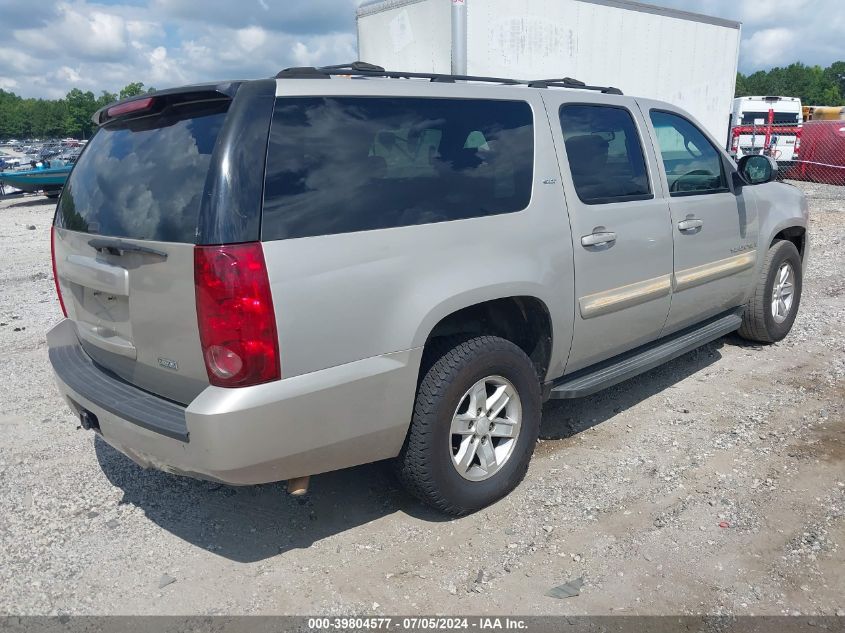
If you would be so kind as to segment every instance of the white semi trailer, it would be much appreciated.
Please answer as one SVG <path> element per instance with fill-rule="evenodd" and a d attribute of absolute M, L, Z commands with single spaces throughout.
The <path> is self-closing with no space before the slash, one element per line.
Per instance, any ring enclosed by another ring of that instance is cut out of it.
<path fill-rule="evenodd" d="M 735 85 L 740 36 L 739 22 L 624 0 L 369 0 L 357 9 L 359 59 L 393 70 L 533 79 L 571 77 L 593 85 L 615 86 L 627 94 L 658 99 L 677 104 L 695 116 L 720 143 L 726 143 Z"/>

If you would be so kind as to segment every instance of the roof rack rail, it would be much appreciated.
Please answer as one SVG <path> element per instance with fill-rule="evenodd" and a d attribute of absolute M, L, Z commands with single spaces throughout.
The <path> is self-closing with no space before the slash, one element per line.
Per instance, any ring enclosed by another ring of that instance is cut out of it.
<path fill-rule="evenodd" d="M 385 72 L 384 68 L 380 66 L 361 61 L 354 61 L 354 63 L 324 66 L 319 69 L 325 71 L 338 70 L 351 70 L 355 72 Z"/>
<path fill-rule="evenodd" d="M 532 80 L 528 83 L 530 87 L 545 87 L 551 83 L 562 83 L 569 84 L 580 87 L 585 87 L 586 83 L 569 77 L 563 77 L 565 78 L 553 79 L 546 79 Z"/>
<path fill-rule="evenodd" d="M 279 79 L 323 79 L 341 75 L 352 75 L 361 77 L 410 78 L 428 79 L 432 82 L 443 83 L 453 83 L 457 81 L 471 81 L 491 83 L 506 85 L 524 85 L 535 88 L 557 87 L 598 91 L 607 94 L 623 95 L 622 91 L 614 87 L 594 86 L 588 85 L 581 81 L 567 77 L 556 79 L 520 80 L 509 78 L 400 71 L 389 71 L 380 66 L 360 61 L 350 63 L 319 67 L 295 67 L 283 69 L 275 77 Z"/>
<path fill-rule="evenodd" d="M 539 88 L 558 87 L 577 89 L 598 91 L 605 94 L 623 95 L 623 92 L 617 88 L 609 86 L 594 86 L 588 85 L 584 82 L 567 77 L 560 79 L 546 79 L 534 80 L 527 82 L 529 87 Z"/>

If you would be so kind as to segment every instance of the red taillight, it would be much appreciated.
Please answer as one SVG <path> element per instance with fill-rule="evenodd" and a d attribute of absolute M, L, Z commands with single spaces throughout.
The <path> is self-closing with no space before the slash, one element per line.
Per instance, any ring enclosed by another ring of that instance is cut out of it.
<path fill-rule="evenodd" d="M 224 246 L 196 246 L 194 256 L 196 301 L 201 344 L 210 384 L 223 387 L 242 387 L 277 380 L 281 377 L 275 316 L 269 282 L 261 244 L 257 242 Z"/>
<path fill-rule="evenodd" d="M 61 289 L 59 283 L 57 272 L 55 249 L 55 235 L 56 231 L 55 226 L 51 226 L 51 250 L 52 270 L 57 294 L 60 306 L 64 317 L 67 317 L 67 311 L 63 299 Z"/>
<path fill-rule="evenodd" d="M 153 105 L 154 97 L 146 97 L 148 98 L 138 99 L 110 107 L 107 111 L 107 117 L 116 117 L 125 114 L 149 109 Z"/>

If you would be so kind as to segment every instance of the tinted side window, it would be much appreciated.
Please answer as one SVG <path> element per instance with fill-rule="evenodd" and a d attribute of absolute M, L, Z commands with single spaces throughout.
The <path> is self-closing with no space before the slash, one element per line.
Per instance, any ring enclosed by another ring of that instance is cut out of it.
<path fill-rule="evenodd" d="M 423 224 L 516 212 L 529 205 L 533 178 L 533 117 L 528 103 L 515 101 L 355 97 L 284 97 L 276 100 L 268 150 L 262 230 L 262 240 L 306 237 Z"/>
<path fill-rule="evenodd" d="M 704 194 L 725 191 L 727 187 L 721 155 L 707 139 L 701 131 L 686 119 L 668 112 L 652 111 L 650 115 L 665 168 L 671 196 Z"/>
<path fill-rule="evenodd" d="M 563 105 L 560 110 L 560 120 L 570 167 L 576 191 L 580 199 L 587 204 L 595 204 L 652 198 L 651 191 L 642 149 L 634 121 L 629 111 L 619 107 L 595 105 Z"/>

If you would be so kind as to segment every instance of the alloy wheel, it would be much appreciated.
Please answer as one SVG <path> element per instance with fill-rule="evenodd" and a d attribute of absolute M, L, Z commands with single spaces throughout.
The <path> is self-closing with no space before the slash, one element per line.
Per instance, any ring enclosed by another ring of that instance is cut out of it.
<path fill-rule="evenodd" d="M 476 382 L 462 397 L 452 419 L 450 433 L 450 447 L 453 465 L 461 476 L 472 481 L 481 481 L 489 478 L 499 471 L 512 455 L 521 428 L 522 408 L 518 393 L 511 382 L 500 376 L 489 376 Z"/>

